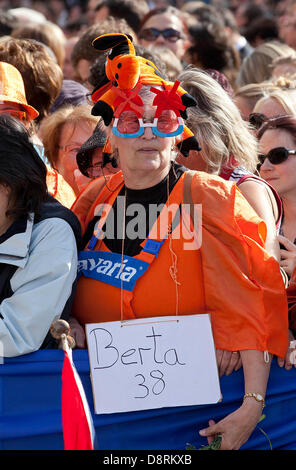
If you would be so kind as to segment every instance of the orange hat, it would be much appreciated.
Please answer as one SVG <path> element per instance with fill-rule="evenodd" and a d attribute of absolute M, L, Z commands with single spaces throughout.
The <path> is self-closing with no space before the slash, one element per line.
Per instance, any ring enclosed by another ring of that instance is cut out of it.
<path fill-rule="evenodd" d="M 5 62 L 0 62 L 0 101 L 20 104 L 25 110 L 31 119 L 35 119 L 39 115 L 38 111 L 27 103 L 24 86 L 24 83 L 21 75 L 17 68 L 10 64 Z"/>
<path fill-rule="evenodd" d="M 132 108 L 138 114 L 143 113 L 142 101 L 139 97 L 138 92 L 142 85 L 153 85 L 150 89 L 156 96 L 152 104 L 157 106 L 156 117 L 164 109 L 173 109 L 177 116 L 187 119 L 186 108 L 198 105 L 196 100 L 180 86 L 180 82 L 168 82 L 152 62 L 142 57 L 136 55 L 130 36 L 119 33 L 103 34 L 92 41 L 92 46 L 101 51 L 109 51 L 105 65 L 105 76 L 101 83 L 92 93 L 92 100 L 95 104 L 92 109 L 92 114 L 102 116 L 106 127 L 111 123 L 113 116 L 117 117 L 123 110 Z M 184 131 L 176 140 L 178 149 L 185 157 L 189 155 L 190 150 L 201 150 L 198 141 L 188 127 L 184 126 Z M 164 90 L 160 91 L 153 87 L 161 85 Z"/>

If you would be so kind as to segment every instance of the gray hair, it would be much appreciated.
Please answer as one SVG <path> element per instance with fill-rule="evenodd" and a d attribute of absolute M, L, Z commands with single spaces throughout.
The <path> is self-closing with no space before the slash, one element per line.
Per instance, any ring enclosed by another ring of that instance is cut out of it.
<path fill-rule="evenodd" d="M 202 148 L 201 156 L 207 164 L 209 172 L 218 174 L 223 166 L 228 166 L 229 159 L 232 155 L 238 164 L 252 172 L 256 171 L 257 159 L 257 140 L 251 131 L 251 126 L 243 120 L 237 107 L 225 90 L 211 76 L 199 69 L 195 68 L 187 68 L 178 77 L 182 87 L 196 99 L 198 103 L 196 107 L 188 109 L 188 119 L 186 124 L 195 135 Z"/>

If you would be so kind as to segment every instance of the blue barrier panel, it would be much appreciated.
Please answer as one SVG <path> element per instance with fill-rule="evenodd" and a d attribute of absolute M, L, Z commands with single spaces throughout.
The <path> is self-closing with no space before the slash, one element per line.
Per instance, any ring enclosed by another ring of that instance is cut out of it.
<path fill-rule="evenodd" d="M 61 375 L 64 353 L 60 350 L 41 350 L 35 353 L 16 358 L 6 359 L 3 365 L 0 364 L 0 450 L 63 450 L 61 407 Z M 188 442 L 198 448 L 207 444 L 206 439 L 199 436 L 198 431 L 207 426 L 208 419 L 219 420 L 234 410 L 240 405 L 244 391 L 242 370 L 221 378 L 222 402 L 216 405 L 169 408 L 105 415 L 93 415 L 99 450 L 184 450 Z M 296 369 L 288 371 L 279 368 L 274 359 L 272 364 L 264 412 L 266 417 L 257 427 L 249 440 L 241 449 L 269 450 L 269 441 L 259 428 L 267 434 L 274 449 L 283 449 L 296 450 Z M 73 350 L 74 361 L 81 378 L 92 413 L 94 408 L 92 395 L 88 354 L 86 350 Z"/>

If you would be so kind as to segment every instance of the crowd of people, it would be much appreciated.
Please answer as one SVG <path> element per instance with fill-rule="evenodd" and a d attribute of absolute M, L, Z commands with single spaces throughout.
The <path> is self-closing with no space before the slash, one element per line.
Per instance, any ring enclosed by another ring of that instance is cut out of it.
<path fill-rule="evenodd" d="M 222 434 L 221 449 L 238 449 L 248 440 L 262 413 L 272 357 L 288 370 L 295 366 L 291 361 L 296 335 L 296 1 L 214 0 L 210 2 L 178 0 L 53 0 L 46 2 L 35 0 L 1 0 L 0 5 L 0 173 L 0 339 L 6 357 L 20 356 L 43 348 L 60 347 L 49 331 L 52 324 L 58 318 L 68 320 L 76 348 L 86 348 L 85 324 L 174 315 L 210 314 L 219 375 L 228 375 L 243 367 L 245 394 L 239 407 L 219 422 L 209 421 L 209 426 L 200 432 L 211 442 L 218 434 Z M 180 229 L 188 202 L 191 210 L 186 234 Z M 194 224 L 196 205 L 203 207 L 199 229 Z M 196 243 L 198 229 L 202 231 L 202 243 Z M 135 216 L 135 204 L 143 209 Z"/>

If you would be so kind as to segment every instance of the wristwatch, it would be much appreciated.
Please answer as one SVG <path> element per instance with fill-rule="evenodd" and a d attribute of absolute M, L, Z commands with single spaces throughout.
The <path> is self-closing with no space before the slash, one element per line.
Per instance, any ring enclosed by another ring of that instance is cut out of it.
<path fill-rule="evenodd" d="M 262 404 L 262 410 L 265 406 L 265 401 L 262 395 L 258 393 L 253 392 L 249 392 L 245 394 L 243 398 L 243 402 L 247 397 L 251 397 L 254 398 L 254 399 Z"/>

